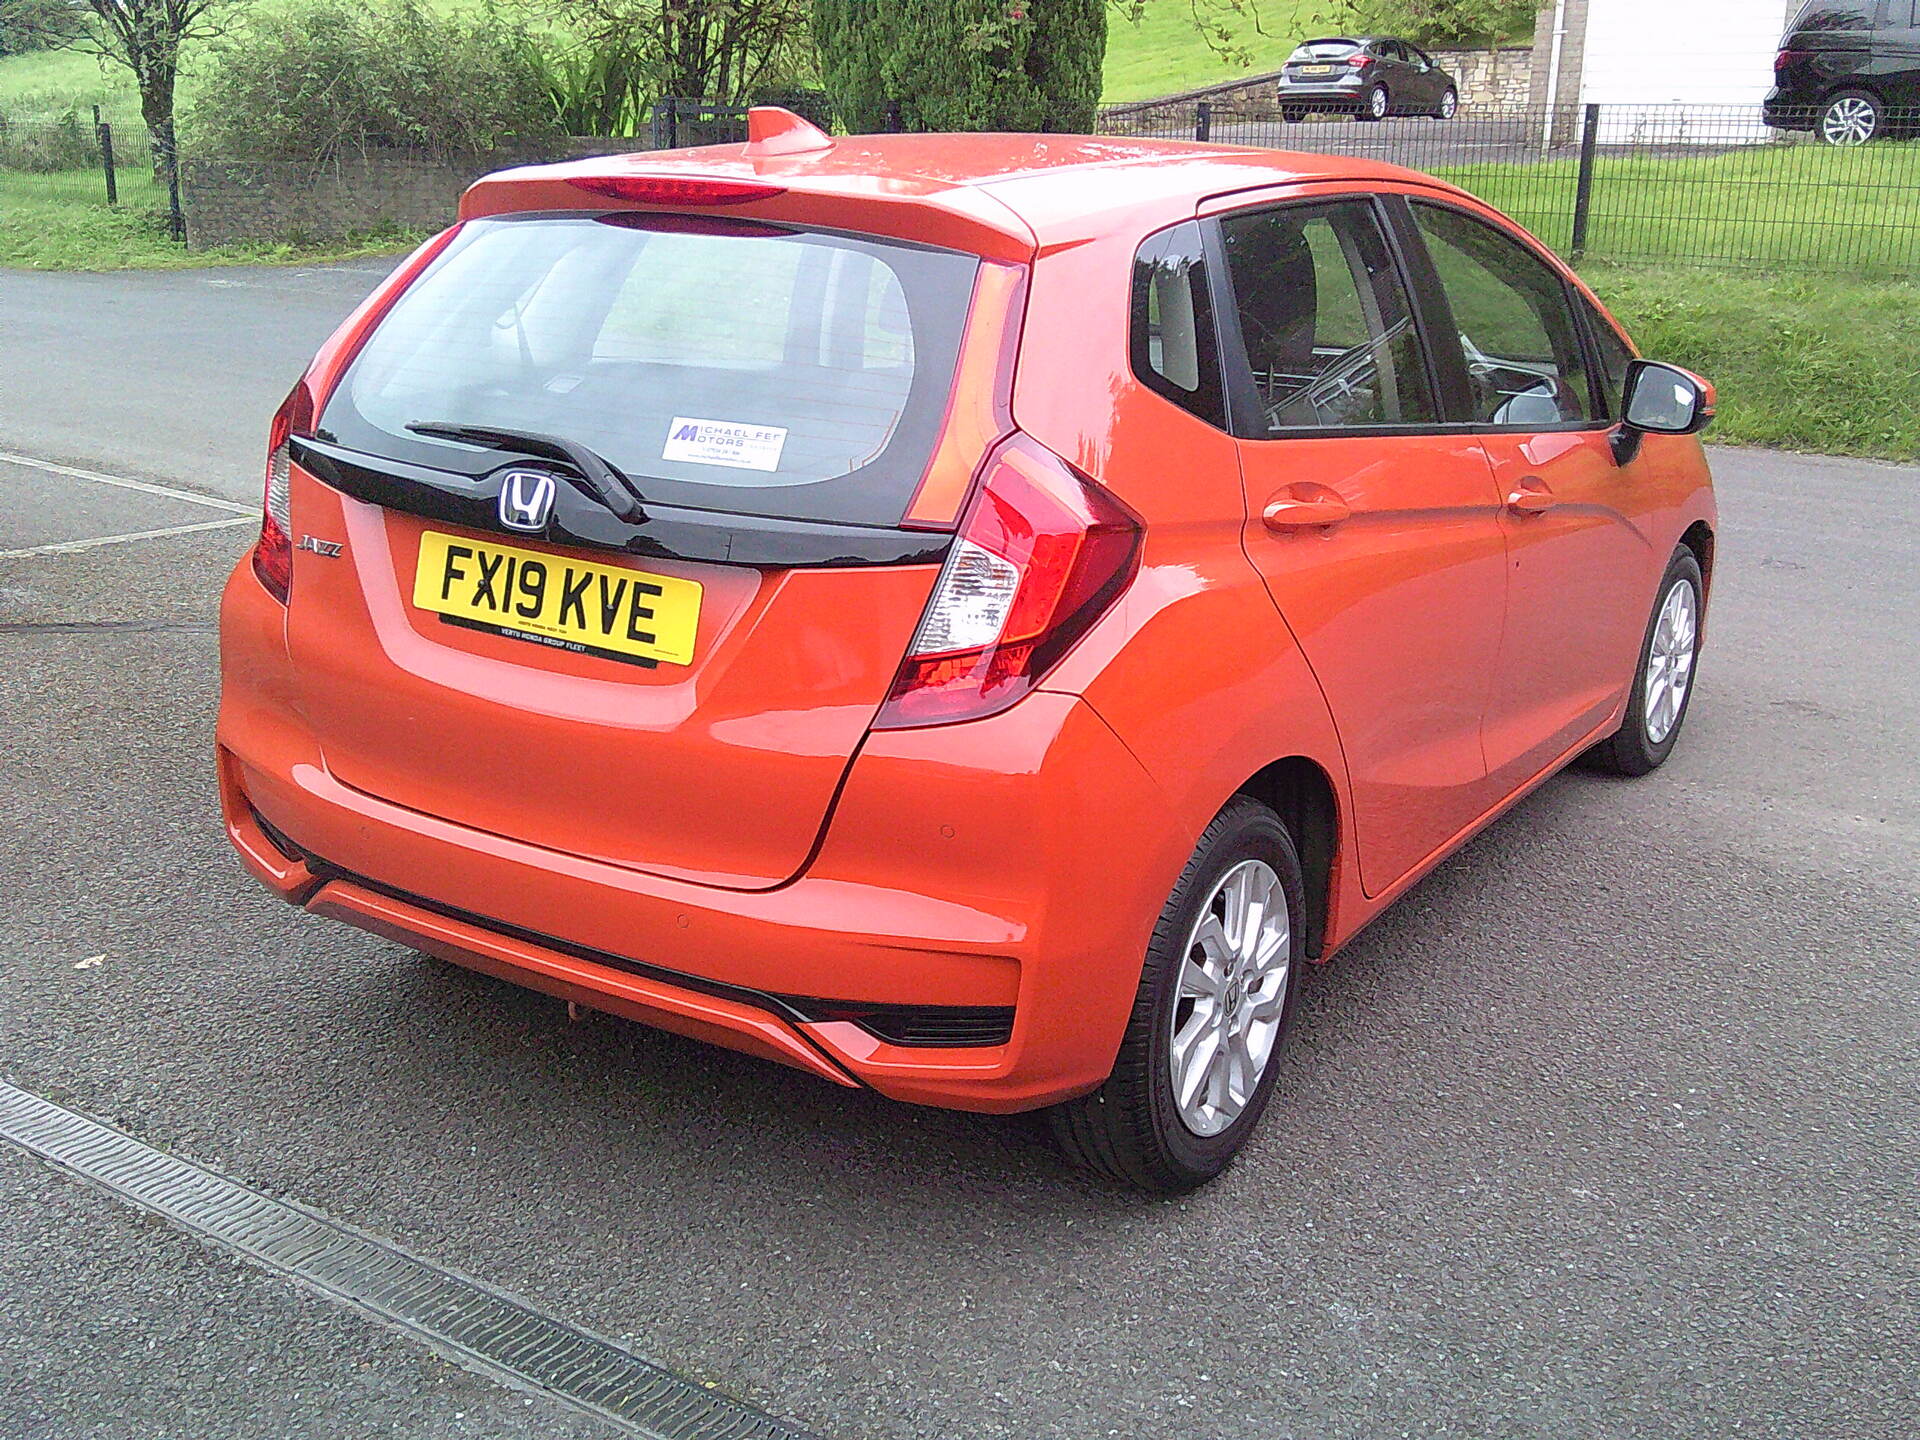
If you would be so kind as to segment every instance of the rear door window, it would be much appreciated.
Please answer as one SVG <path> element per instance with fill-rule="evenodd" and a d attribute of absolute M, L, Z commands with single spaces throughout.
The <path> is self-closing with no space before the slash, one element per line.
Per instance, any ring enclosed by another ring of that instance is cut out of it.
<path fill-rule="evenodd" d="M 388 458 L 479 475 L 503 464 L 501 452 L 414 435 L 407 426 L 424 423 L 473 425 L 558 435 L 594 450 L 633 479 L 644 497 L 661 505 L 869 525 L 897 525 L 922 477 L 943 416 L 978 260 L 971 256 L 872 239 L 731 221 L 629 215 L 512 218 L 471 223 L 384 319 L 357 357 L 320 417 L 321 438 Z"/>

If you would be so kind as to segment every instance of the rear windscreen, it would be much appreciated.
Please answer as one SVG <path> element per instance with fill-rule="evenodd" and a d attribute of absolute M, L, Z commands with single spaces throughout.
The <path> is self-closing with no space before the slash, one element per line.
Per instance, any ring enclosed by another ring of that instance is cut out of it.
<path fill-rule="evenodd" d="M 1877 17 L 1875 0 L 1859 0 L 1855 3 L 1837 3 L 1833 0 L 1814 0 L 1803 8 L 1788 27 L 1788 31 L 1833 32 L 1860 32 L 1873 30 Z M 1893 6 L 1896 14 L 1907 9 L 1906 0 Z"/>
<path fill-rule="evenodd" d="M 629 476 L 645 499 L 665 505 L 869 525 L 897 525 L 919 484 L 943 416 L 978 262 L 974 257 L 898 243 L 724 220 L 628 215 L 515 217 L 470 223 L 398 301 L 357 356 L 320 417 L 320 438 L 392 459 L 478 474 L 504 463 L 500 452 L 409 434 L 409 424 L 471 425 L 555 435 L 593 450 Z"/>
<path fill-rule="evenodd" d="M 1323 39 L 1306 42 L 1299 46 L 1290 58 L 1295 61 L 1328 60 L 1345 58 L 1361 49 L 1360 43 L 1351 39 Z"/>

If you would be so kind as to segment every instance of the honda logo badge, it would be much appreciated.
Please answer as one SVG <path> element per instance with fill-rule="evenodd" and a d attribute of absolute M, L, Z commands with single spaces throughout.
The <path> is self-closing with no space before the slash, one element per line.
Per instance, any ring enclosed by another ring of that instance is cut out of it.
<path fill-rule="evenodd" d="M 555 477 L 549 472 L 517 469 L 508 471 L 502 477 L 498 500 L 498 512 L 501 523 L 509 529 L 525 532 L 539 532 L 545 529 L 552 512 L 557 486 Z"/>

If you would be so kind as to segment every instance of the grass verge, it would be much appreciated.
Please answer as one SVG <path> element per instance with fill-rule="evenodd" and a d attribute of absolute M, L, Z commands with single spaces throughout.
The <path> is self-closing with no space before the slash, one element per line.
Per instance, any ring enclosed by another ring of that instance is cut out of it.
<path fill-rule="evenodd" d="M 1693 259 L 1908 274 L 1920 271 L 1920 143 L 1883 143 L 1851 150 L 1803 145 L 1756 145 L 1714 154 L 1650 158 L 1603 156 L 1596 163 L 1587 253 L 1615 260 Z M 1561 253 L 1569 250 L 1578 166 L 1571 160 L 1532 164 L 1493 163 L 1437 168 L 1438 174 L 1508 213 Z"/>
<path fill-rule="evenodd" d="M 1713 441 L 1912 462 L 1920 459 L 1920 286 L 1908 281 L 1829 275 L 1589 264 L 1582 274 L 1637 340 L 1643 354 L 1693 369 L 1714 381 L 1720 394 L 1719 416 L 1708 437 Z"/>
<path fill-rule="evenodd" d="M 54 270 L 174 269 L 243 264 L 311 263 L 401 252 L 418 243 L 423 236 L 395 231 L 311 244 L 296 242 L 222 247 L 214 250 L 190 251 L 168 236 L 162 187 L 156 186 L 148 167 L 118 168 L 119 206 L 110 208 L 104 201 L 104 176 L 92 170 L 33 175 L 0 171 L 0 267 Z"/>

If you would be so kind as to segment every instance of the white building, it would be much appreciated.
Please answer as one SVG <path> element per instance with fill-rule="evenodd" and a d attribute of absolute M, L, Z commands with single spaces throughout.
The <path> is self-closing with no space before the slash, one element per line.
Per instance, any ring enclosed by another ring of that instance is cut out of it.
<path fill-rule="evenodd" d="M 1532 91 L 1535 105 L 1634 107 L 1696 106 L 1729 108 L 1716 117 L 1697 112 L 1683 128 L 1678 118 L 1651 108 L 1610 111 L 1603 138 L 1624 138 L 1627 129 L 1646 139 L 1648 127 L 1674 129 L 1671 139 L 1763 138 L 1757 109 L 1772 84 L 1774 58 L 1786 26 L 1805 0 L 1544 0 L 1536 26 Z"/>

